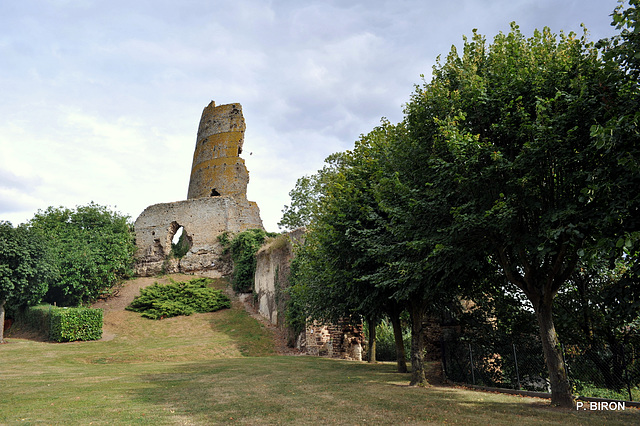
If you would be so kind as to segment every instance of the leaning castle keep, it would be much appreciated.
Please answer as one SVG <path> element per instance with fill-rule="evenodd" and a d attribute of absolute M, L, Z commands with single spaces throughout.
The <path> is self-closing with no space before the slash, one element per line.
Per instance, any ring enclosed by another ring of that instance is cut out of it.
<path fill-rule="evenodd" d="M 196 272 L 200 275 L 219 277 L 230 273 L 229 263 L 221 261 L 223 248 L 217 237 L 226 232 L 233 234 L 250 229 L 263 228 L 257 203 L 246 200 L 246 193 L 250 175 L 241 156 L 244 140 L 245 124 L 241 104 L 217 105 L 212 101 L 203 111 L 198 130 L 186 200 L 152 205 L 146 208 L 135 221 L 136 247 L 136 275 L 143 276 L 179 272 Z M 294 254 L 293 245 L 304 239 L 304 230 L 298 230 L 273 240 L 258 252 L 254 292 L 259 312 L 269 323 L 286 330 L 285 318 L 286 300 L 283 291 L 288 285 L 289 267 Z M 362 326 L 314 324 L 309 324 L 300 335 L 290 335 L 291 343 L 303 352 L 315 355 L 361 360 L 363 339 Z M 182 228 L 181 239 L 188 249 L 182 257 L 174 255 L 172 242 Z"/>
<path fill-rule="evenodd" d="M 199 126 L 187 196 L 187 200 L 152 205 L 146 208 L 135 222 L 137 252 L 136 273 L 141 276 L 152 275 L 161 272 L 198 272 L 222 273 L 223 266 L 219 261 L 222 249 L 217 237 L 224 232 L 236 233 L 249 229 L 263 228 L 257 203 L 246 200 L 246 193 L 249 177 L 244 161 L 241 156 L 244 139 L 245 124 L 241 104 L 217 105 L 212 101 L 203 111 Z M 189 247 L 188 252 L 181 258 L 172 257 L 172 239 L 181 228 Z"/>

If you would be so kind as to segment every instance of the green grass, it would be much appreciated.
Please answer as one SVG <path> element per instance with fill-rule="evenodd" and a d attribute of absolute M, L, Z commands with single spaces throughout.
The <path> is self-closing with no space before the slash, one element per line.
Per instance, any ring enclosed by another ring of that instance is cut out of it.
<path fill-rule="evenodd" d="M 107 320 L 119 324 L 106 324 L 105 329 L 115 333 L 113 340 L 93 342 L 49 343 L 8 337 L 9 343 L 0 346 L 0 425 L 27 424 L 156 424 L 160 425 L 237 423 L 242 424 L 487 424 L 501 425 L 528 424 L 634 424 L 640 423 L 640 410 L 628 409 L 624 412 L 598 412 L 565 410 L 548 407 L 548 400 L 543 400 L 445 387 L 412 388 L 408 386 L 409 375 L 396 373 L 392 363 L 371 364 L 309 357 L 274 356 L 269 333 L 236 303 L 231 310 L 156 321 L 145 319 L 132 312 L 121 312 L 117 316 L 106 315 Z"/>

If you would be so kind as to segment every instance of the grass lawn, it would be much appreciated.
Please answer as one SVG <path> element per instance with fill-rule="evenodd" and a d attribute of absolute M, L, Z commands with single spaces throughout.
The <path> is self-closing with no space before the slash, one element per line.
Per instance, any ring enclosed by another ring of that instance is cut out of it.
<path fill-rule="evenodd" d="M 156 321 L 140 318 L 139 314 L 126 311 L 105 315 L 105 327 L 115 335 L 111 340 L 93 342 L 51 343 L 8 337 L 8 343 L 0 346 L 0 425 L 27 424 L 203 424 L 229 423 L 252 424 L 505 424 L 640 424 L 640 410 L 628 408 L 623 412 L 599 412 L 564 410 L 549 407 L 545 400 L 443 387 L 414 388 L 408 386 L 409 375 L 395 373 L 393 364 L 370 364 L 302 356 L 275 356 L 269 332 L 252 318 L 236 303 L 231 310 Z"/>

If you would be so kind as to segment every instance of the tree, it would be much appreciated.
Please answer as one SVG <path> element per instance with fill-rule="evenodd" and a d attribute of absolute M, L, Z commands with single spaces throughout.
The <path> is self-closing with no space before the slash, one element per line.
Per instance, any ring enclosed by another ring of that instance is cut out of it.
<path fill-rule="evenodd" d="M 628 255 L 619 258 L 612 267 L 606 254 L 596 253 L 592 258 L 583 260 L 569 280 L 568 284 L 556 299 L 556 317 L 560 319 L 558 330 L 565 343 L 579 345 L 588 359 L 594 364 L 603 378 L 607 388 L 621 390 L 625 385 L 624 366 L 633 364 L 631 354 L 625 355 L 625 345 L 640 341 L 640 284 L 637 279 L 638 259 Z M 635 384 L 640 378 L 636 377 Z"/>
<path fill-rule="evenodd" d="M 589 126 L 607 123 L 612 118 L 608 105 L 617 103 L 616 87 L 622 77 L 615 67 L 604 63 L 597 50 L 583 37 L 561 33 L 559 37 L 545 29 L 526 39 L 514 23 L 509 34 L 499 34 L 489 46 L 477 32 L 465 43 L 462 57 L 454 47 L 444 63 L 435 67 L 432 81 L 417 88 L 405 111 L 410 139 L 400 149 L 417 158 L 415 165 L 421 158 L 443 171 L 444 185 L 452 190 L 453 197 L 449 197 L 451 223 L 442 227 L 443 247 L 463 247 L 477 259 L 485 258 L 487 264 L 497 268 L 528 297 L 535 310 L 552 389 L 552 403 L 571 407 L 573 400 L 559 348 L 552 312 L 553 299 L 572 274 L 586 246 L 597 240 L 611 222 L 616 222 L 620 212 L 610 209 L 616 203 L 596 173 L 607 168 L 613 162 L 599 152 Z M 405 175 L 418 176 L 424 166 L 405 170 Z M 413 187 L 418 191 L 422 182 L 414 177 Z"/>
<path fill-rule="evenodd" d="M 91 203 L 86 206 L 79 206 L 74 210 L 62 207 L 56 208 L 50 207 L 44 211 L 39 211 L 29 223 L 30 227 L 40 230 L 46 237 L 55 259 L 56 276 L 49 288 L 44 300 L 50 303 L 55 303 L 61 306 L 74 306 L 84 302 L 92 301 L 109 290 L 119 279 L 131 276 L 135 247 L 132 227 L 127 216 L 111 211 L 106 207 Z"/>
<path fill-rule="evenodd" d="M 298 179 L 294 187 L 289 193 L 291 200 L 291 205 L 285 205 L 282 211 L 283 215 L 281 220 L 278 224 L 279 228 L 284 228 L 290 230 L 298 228 L 305 227 L 310 224 L 318 207 L 319 197 L 322 192 L 322 178 L 324 173 L 328 171 L 326 168 L 311 176 L 304 176 Z"/>
<path fill-rule="evenodd" d="M 390 298 L 400 303 L 408 310 L 411 324 L 411 385 L 427 385 L 424 364 L 424 335 L 427 316 L 437 317 L 458 300 L 462 284 L 471 283 L 473 274 L 469 274 L 474 263 L 472 258 L 453 244 L 444 244 L 442 229 L 450 225 L 452 219 L 449 212 L 454 199 L 458 195 L 446 177 L 450 175 L 435 153 L 440 149 L 433 140 L 415 139 L 412 124 L 406 121 L 394 126 L 382 126 L 387 142 L 376 181 L 376 198 L 381 209 L 387 217 L 386 233 L 379 233 L 379 242 L 375 246 L 381 265 L 371 278 L 377 287 L 385 288 L 391 294 Z"/>
<path fill-rule="evenodd" d="M 386 217 L 378 205 L 374 191 L 381 149 L 386 140 L 381 126 L 357 141 L 354 150 L 331 155 L 326 161 L 325 167 L 315 175 L 298 180 L 296 187 L 291 193 L 293 202 L 292 207 L 285 209 L 283 222 L 291 223 L 294 218 L 305 218 L 307 229 L 305 244 L 297 251 L 292 270 L 293 283 L 291 291 L 293 301 L 307 317 L 323 321 L 359 320 L 361 316 L 367 321 L 369 333 L 369 361 L 375 361 L 375 327 L 383 315 L 388 315 L 398 327 L 393 329 L 401 335 L 396 341 L 398 345 L 398 370 L 405 373 L 406 367 L 399 317 L 404 308 L 391 298 L 392 294 L 387 288 L 376 286 L 371 278 L 382 265 L 377 246 L 381 241 L 381 234 L 387 233 Z"/>
<path fill-rule="evenodd" d="M 25 306 L 39 303 L 47 290 L 52 270 L 45 240 L 42 234 L 35 230 L 22 225 L 15 228 L 8 222 L 2 221 L 0 225 L 0 343 L 3 342 L 3 328 L 5 316 L 5 305 L 9 306 L 14 310 Z"/>
<path fill-rule="evenodd" d="M 613 227 L 608 236 L 616 245 L 612 256 L 620 255 L 620 250 L 623 246 L 627 249 L 634 247 L 637 254 L 640 249 L 640 193 L 636 190 L 640 184 L 640 132 L 638 128 L 640 115 L 640 0 L 630 0 L 627 9 L 623 5 L 624 1 L 620 0 L 620 4 L 612 14 L 613 20 L 612 25 L 621 32 L 610 39 L 599 40 L 598 45 L 604 49 L 604 57 L 609 60 L 614 73 L 622 72 L 624 78 L 620 79 L 614 88 L 616 96 L 607 93 L 603 99 L 611 112 L 611 118 L 605 123 L 594 123 L 591 127 L 591 133 L 603 155 L 612 159 L 608 167 L 598 170 L 597 177 L 589 186 L 589 191 L 609 191 L 615 194 L 616 203 L 611 206 L 618 214 L 617 220 L 612 221 Z M 601 245 L 607 244 L 601 240 Z"/>
<path fill-rule="evenodd" d="M 296 187 L 292 192 L 293 207 L 284 211 L 283 221 L 290 222 L 294 212 L 305 212 L 307 229 L 304 245 L 297 251 L 291 292 L 294 302 L 303 307 L 306 317 L 319 321 L 340 322 L 359 321 L 360 315 L 364 316 L 369 324 L 369 361 L 375 361 L 375 326 L 381 314 L 376 304 L 374 295 L 363 293 L 366 283 L 361 279 L 371 266 L 362 248 L 354 245 L 354 237 L 364 212 L 371 203 L 365 200 L 367 187 L 363 184 L 362 177 L 355 166 L 356 159 L 351 152 L 333 154 L 326 161 L 327 165 L 314 176 L 298 180 Z"/>

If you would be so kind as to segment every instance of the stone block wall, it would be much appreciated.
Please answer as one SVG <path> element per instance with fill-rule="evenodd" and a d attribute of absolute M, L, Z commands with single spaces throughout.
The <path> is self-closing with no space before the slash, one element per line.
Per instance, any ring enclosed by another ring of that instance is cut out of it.
<path fill-rule="evenodd" d="M 299 349 L 310 355 L 331 357 L 351 360 L 362 361 L 363 346 L 365 341 L 361 323 L 357 326 L 346 324 L 322 324 L 316 322 L 307 324 L 305 331 L 298 341 Z"/>
<path fill-rule="evenodd" d="M 293 246 L 301 241 L 304 235 L 304 229 L 300 229 L 281 235 L 265 244 L 256 255 L 257 260 L 256 265 L 254 293 L 257 301 L 259 313 L 273 324 L 284 328 L 284 313 L 286 308 L 287 298 L 284 291 L 289 285 L 288 281 L 291 261 L 294 255 Z"/>
<path fill-rule="evenodd" d="M 162 272 L 184 272 L 218 270 L 222 274 L 228 266 L 218 262 L 222 252 L 222 247 L 216 238 L 224 232 L 238 233 L 248 229 L 262 229 L 258 206 L 254 203 L 229 197 L 210 197 L 199 199 L 157 204 L 147 207 L 134 223 L 137 251 L 136 274 L 143 276 L 153 275 Z M 170 259 L 172 239 L 181 226 L 189 241 L 190 249 L 182 259 Z"/>
<path fill-rule="evenodd" d="M 254 291 L 259 313 L 270 322 L 282 329 L 286 329 L 284 314 L 287 302 L 286 289 L 289 284 L 290 263 L 294 256 L 294 245 L 302 242 L 304 237 L 304 229 L 299 229 L 290 233 L 281 235 L 261 248 L 256 255 L 257 259 Z M 298 349 L 310 355 L 331 357 L 347 359 L 361 360 L 364 338 L 361 325 L 356 327 L 345 324 L 327 324 L 309 323 L 304 331 L 298 336 L 291 336 Z"/>
<path fill-rule="evenodd" d="M 247 200 L 246 193 L 249 177 L 244 161 L 240 156 L 244 140 L 245 123 L 240 103 L 218 106 L 212 101 L 203 111 L 199 125 L 188 190 L 187 200 L 157 204 L 147 207 L 135 222 L 136 243 L 138 250 L 136 254 L 136 274 L 143 276 L 152 275 L 163 272 L 217 272 L 219 276 L 230 272 L 230 265 L 221 262 L 222 247 L 217 239 L 224 231 L 233 234 L 250 229 L 264 229 L 257 204 Z M 181 227 L 189 243 L 189 252 L 179 259 L 172 256 L 172 240 Z"/>

